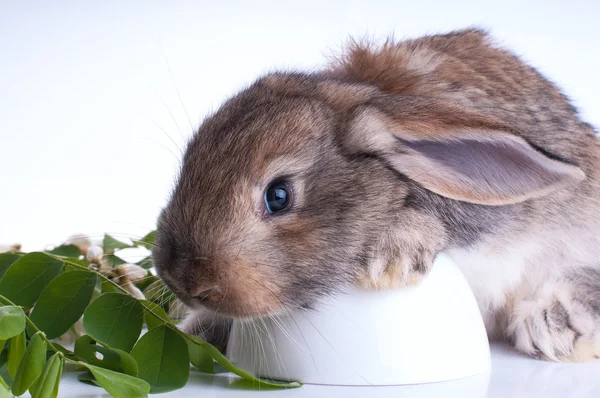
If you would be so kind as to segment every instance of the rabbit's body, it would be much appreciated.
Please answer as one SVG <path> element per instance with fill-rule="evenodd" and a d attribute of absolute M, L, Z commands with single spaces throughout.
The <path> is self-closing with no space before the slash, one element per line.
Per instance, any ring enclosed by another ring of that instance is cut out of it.
<path fill-rule="evenodd" d="M 448 252 L 462 269 L 477 297 L 489 332 L 493 336 L 514 338 L 518 348 L 532 354 L 540 349 L 544 355 L 565 347 L 551 347 L 558 344 L 569 346 L 577 334 L 590 333 L 599 327 L 597 310 L 600 306 L 600 273 L 586 270 L 592 268 L 600 271 L 600 142 L 591 126 L 583 122 L 558 88 L 507 51 L 498 48 L 480 30 L 419 39 L 398 44 L 389 43 L 374 51 L 359 44 L 334 65 L 335 72 L 377 85 L 383 92 L 440 98 L 497 118 L 508 123 L 531 144 L 545 152 L 579 166 L 588 177 L 578 185 L 554 192 L 550 195 L 505 207 L 473 206 L 454 201 L 446 210 L 439 201 L 431 207 L 439 218 L 454 218 L 460 213 L 462 218 L 449 233 Z M 559 305 L 567 307 L 568 311 L 584 312 L 591 310 L 594 314 L 579 315 L 589 324 L 580 326 L 576 319 L 552 320 L 553 311 L 565 317 Z M 558 342 L 551 337 L 562 335 L 560 330 L 548 332 L 544 329 L 546 322 L 559 329 L 571 322 L 575 331 L 567 330 Z M 600 338 L 593 352 L 587 352 L 588 356 L 600 353 Z M 589 288 L 577 285 L 582 278 Z"/>
<path fill-rule="evenodd" d="M 583 360 L 600 355 L 600 141 L 555 86 L 508 52 L 494 46 L 482 31 L 469 30 L 375 47 L 355 43 L 325 71 L 314 75 L 270 74 L 234 98 L 205 123 L 188 149 L 180 181 L 161 223 L 155 258 L 161 276 L 183 300 L 221 322 L 206 336 L 223 345 L 228 316 L 245 317 L 279 312 L 281 306 L 311 306 L 314 301 L 350 282 L 373 288 L 385 288 L 417 283 L 427 271 L 436 252 L 447 251 L 459 264 L 475 293 L 491 336 L 509 340 L 525 353 L 561 360 Z M 273 184 L 290 190 L 295 202 L 278 215 L 263 210 Z M 228 186 L 236 187 L 236 195 L 221 208 L 211 198 L 226 195 Z M 191 330 L 207 321 L 193 316 L 187 324 Z M 182 256 L 193 268 L 173 265 Z M 202 290 L 202 306 L 193 297 Z M 207 285 L 213 301 L 206 300 Z M 215 318 L 220 309 L 227 317 Z"/>

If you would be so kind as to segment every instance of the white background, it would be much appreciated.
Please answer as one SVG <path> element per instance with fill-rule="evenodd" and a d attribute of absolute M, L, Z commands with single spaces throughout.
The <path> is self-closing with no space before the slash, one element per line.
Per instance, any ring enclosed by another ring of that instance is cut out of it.
<path fill-rule="evenodd" d="M 383 37 L 393 32 L 398 39 L 474 25 L 490 28 L 493 35 L 562 86 L 589 121 L 600 126 L 600 50 L 600 2 L 594 0 L 544 1 L 397 1 L 189 1 L 140 2 L 126 1 L 0 1 L 0 243 L 21 242 L 27 251 L 60 242 L 73 232 L 96 234 L 104 231 L 140 235 L 153 228 L 158 212 L 167 199 L 178 168 L 179 149 L 205 115 L 236 91 L 263 73 L 277 68 L 314 70 L 325 63 L 325 55 L 339 47 L 349 35 Z"/>

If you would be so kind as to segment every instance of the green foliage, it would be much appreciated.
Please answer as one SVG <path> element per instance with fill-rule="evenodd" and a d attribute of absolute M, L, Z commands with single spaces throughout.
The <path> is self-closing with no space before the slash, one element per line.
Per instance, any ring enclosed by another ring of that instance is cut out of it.
<path fill-rule="evenodd" d="M 102 387 L 114 397 L 117 398 L 129 398 L 146 397 L 150 390 L 150 385 L 145 381 L 135 377 L 96 366 L 83 362 L 79 362 L 77 363 L 87 368 L 91 372 L 95 379 L 95 383 Z"/>
<path fill-rule="evenodd" d="M 171 322 L 168 316 L 161 306 L 159 306 L 155 303 L 147 300 L 143 300 L 142 303 L 145 308 L 146 308 L 144 317 L 148 330 L 158 326 Z"/>
<path fill-rule="evenodd" d="M 119 287 L 110 281 L 105 279 L 102 279 L 101 284 L 101 292 L 104 293 L 116 293 L 120 292 Z"/>
<path fill-rule="evenodd" d="M 146 299 L 155 303 L 161 306 L 165 312 L 169 311 L 171 304 L 175 299 L 174 294 L 170 290 L 166 289 L 163 283 L 159 280 L 154 282 L 145 288 L 144 292 Z"/>
<path fill-rule="evenodd" d="M 61 357 L 59 353 L 55 353 L 47 362 L 41 374 L 36 383 L 30 390 L 32 398 L 56 398 L 58 394 L 59 384 L 62 373 L 64 362 L 63 358 Z"/>
<path fill-rule="evenodd" d="M 59 337 L 69 330 L 69 329 L 82 315 L 88 304 L 89 304 L 97 282 L 97 277 L 94 272 L 82 270 L 76 270 L 63 273 L 50 282 L 42 292 L 30 316 L 31 321 L 51 339 Z M 31 335 L 31 327 L 29 332 Z"/>
<path fill-rule="evenodd" d="M 128 374 L 134 376 L 138 376 L 138 366 L 136 360 L 128 353 L 124 351 L 103 346 L 99 344 L 88 335 L 83 335 L 76 340 L 74 350 L 75 355 L 84 360 L 90 364 L 118 372 Z"/>
<path fill-rule="evenodd" d="M 188 340 L 188 349 L 190 361 L 196 368 L 203 372 L 212 374 L 216 373 L 215 368 L 215 364 L 213 359 L 203 347 Z"/>
<path fill-rule="evenodd" d="M 79 258 L 82 254 L 80 249 L 78 246 L 71 244 L 65 244 L 55 247 L 54 249 L 47 251 L 48 253 L 63 257 L 72 258 Z"/>
<path fill-rule="evenodd" d="M 122 249 L 134 247 L 131 245 L 116 239 L 113 237 L 107 234 L 104 235 L 103 243 L 103 247 L 105 251 L 113 251 L 117 249 Z"/>
<path fill-rule="evenodd" d="M 4 341 L 17 335 L 25 329 L 26 319 L 25 315 L 21 307 L 15 306 L 4 306 L 0 308 L 0 340 Z M 0 353 L 5 345 L 2 342 L 2 348 L 0 348 Z"/>
<path fill-rule="evenodd" d="M 9 340 L 8 361 L 7 363 L 8 367 L 8 371 L 10 378 L 14 380 L 24 354 L 26 347 L 26 339 L 25 332 L 24 330 L 14 337 Z"/>
<path fill-rule="evenodd" d="M 263 387 L 284 387 L 291 388 L 300 387 L 301 383 L 295 382 L 277 381 L 260 378 L 254 376 L 249 372 L 237 367 L 232 363 L 215 347 L 209 344 L 197 336 L 185 335 L 190 343 L 200 346 L 219 364 L 229 371 L 239 376 L 243 379 L 249 382 L 254 386 L 258 388 Z"/>
<path fill-rule="evenodd" d="M 91 303 L 85 311 L 83 320 L 83 324 L 86 331 L 91 337 L 113 348 L 117 348 L 128 352 L 132 349 L 141 333 L 143 324 L 143 308 L 139 301 L 131 296 L 119 293 L 104 293 Z"/>
<path fill-rule="evenodd" d="M 7 356 L 8 358 L 8 350 L 4 350 L 0 355 L 0 379 L 2 379 L 4 384 L 10 389 L 10 387 L 12 384 L 12 379 L 8 371 Z M 9 345 L 5 346 L 8 347 Z"/>
<path fill-rule="evenodd" d="M 0 253 L 0 278 L 3 278 L 2 277 L 8 268 L 22 256 L 20 254 L 12 253 Z"/>
<path fill-rule="evenodd" d="M 127 263 L 126 262 L 126 261 L 119 257 L 113 254 L 107 254 L 104 259 L 108 263 L 112 266 L 115 267 L 119 265 Z"/>
<path fill-rule="evenodd" d="M 136 264 L 146 269 L 151 269 L 153 266 L 153 264 L 150 256 L 148 256 L 137 262 Z"/>
<path fill-rule="evenodd" d="M 142 246 L 148 249 L 151 249 L 155 242 L 156 236 L 156 231 L 154 230 L 149 233 L 139 240 L 135 240 L 133 241 L 134 245 L 137 245 Z"/>
<path fill-rule="evenodd" d="M 178 332 L 166 326 L 157 326 L 142 336 L 130 353 L 138 363 L 139 369 L 139 377 L 147 381 L 151 386 L 151 393 L 160 393 L 174 390 L 183 387 L 186 383 L 188 379 L 190 370 L 187 345 L 185 341 Z"/>
<path fill-rule="evenodd" d="M 39 332 L 32 337 L 21 361 L 12 386 L 12 393 L 17 396 L 24 394 L 36 381 L 41 375 L 46 363 L 46 343 Z"/>
<path fill-rule="evenodd" d="M 79 247 L 72 245 L 62 245 L 48 252 L 35 252 L 27 254 L 0 253 L 0 398 L 23 394 L 28 390 L 33 398 L 57 397 L 64 362 L 71 363 L 73 369 L 87 368 L 78 378 L 82 381 L 100 386 L 114 397 L 145 397 L 150 393 L 160 393 L 182 388 L 188 381 L 191 363 L 202 372 L 213 373 L 224 370 L 235 373 L 253 388 L 298 387 L 298 383 L 280 382 L 258 378 L 232 364 L 214 347 L 198 337 L 191 336 L 179 330 L 167 313 L 174 296 L 152 272 L 151 257 L 142 258 L 137 264 L 151 271 L 148 276 L 135 280 L 121 277 L 116 267 L 126 262 L 118 254 L 119 250 L 139 246 L 149 249 L 154 245 L 155 235 L 154 231 L 129 245 L 106 234 L 103 241 L 105 254 L 102 259 L 94 259 L 93 264 L 83 257 Z M 73 333 L 77 334 L 73 353 L 58 343 L 55 339 Z M 144 323 L 149 330 L 140 337 Z M 79 336 L 81 325 L 86 333 Z"/>
<path fill-rule="evenodd" d="M 63 262 L 44 253 L 34 252 L 25 255 L 12 264 L 7 270 L 0 281 L 0 294 L 7 298 L 17 305 L 28 307 L 32 306 L 48 283 L 62 271 L 63 267 Z"/>

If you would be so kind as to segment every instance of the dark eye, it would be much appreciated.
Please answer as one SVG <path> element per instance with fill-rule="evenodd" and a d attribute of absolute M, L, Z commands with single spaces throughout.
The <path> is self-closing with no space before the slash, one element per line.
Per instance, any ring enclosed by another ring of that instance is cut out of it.
<path fill-rule="evenodd" d="M 285 181 L 278 180 L 271 183 L 266 190 L 264 196 L 265 203 L 267 211 L 272 214 L 273 213 L 279 212 L 287 209 L 291 206 L 292 200 L 291 190 L 285 182 Z"/>

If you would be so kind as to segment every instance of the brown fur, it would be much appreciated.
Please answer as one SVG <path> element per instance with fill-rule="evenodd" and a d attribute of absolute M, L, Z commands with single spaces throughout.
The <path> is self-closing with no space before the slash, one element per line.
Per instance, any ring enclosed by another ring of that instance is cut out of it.
<path fill-rule="evenodd" d="M 291 308 L 316 306 L 320 298 L 354 283 L 373 288 L 388 288 L 415 283 L 429 271 L 434 255 L 443 249 L 458 260 L 474 290 L 491 336 L 505 337 L 526 353 L 557 359 L 587 358 L 596 354 L 596 324 L 600 330 L 600 312 L 571 301 L 596 302 L 596 294 L 572 295 L 579 283 L 567 275 L 582 268 L 599 269 L 600 203 L 600 144 L 591 126 L 583 122 L 558 88 L 506 50 L 498 48 L 482 30 L 467 30 L 399 42 L 390 39 L 381 46 L 354 41 L 327 69 L 315 74 L 272 73 L 236 95 L 204 122 L 188 147 L 177 186 L 161 218 L 154 256 L 158 273 L 180 298 L 194 308 L 208 308 L 225 325 L 230 318 L 279 313 Z M 274 179 L 286 179 L 293 191 L 294 202 L 288 213 L 267 215 L 262 194 Z M 561 332 L 530 332 L 543 313 L 557 313 L 556 324 L 563 321 Z M 573 331 L 564 325 L 567 313 L 581 330 L 582 344 L 566 344 Z M 215 285 L 215 295 L 201 303 L 193 295 Z M 195 331 L 207 318 L 188 322 Z M 551 286 L 564 290 L 554 298 Z M 223 344 L 223 335 L 211 336 Z"/>

